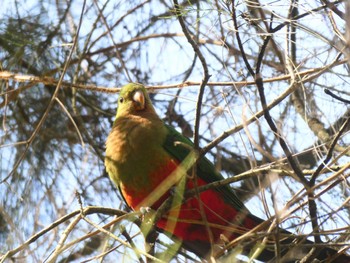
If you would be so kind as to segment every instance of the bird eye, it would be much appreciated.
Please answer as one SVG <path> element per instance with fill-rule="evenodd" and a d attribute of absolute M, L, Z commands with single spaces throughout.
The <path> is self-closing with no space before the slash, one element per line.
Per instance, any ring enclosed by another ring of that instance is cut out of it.
<path fill-rule="evenodd" d="M 124 98 L 122 97 L 119 98 L 119 103 L 123 103 L 124 102 Z"/>

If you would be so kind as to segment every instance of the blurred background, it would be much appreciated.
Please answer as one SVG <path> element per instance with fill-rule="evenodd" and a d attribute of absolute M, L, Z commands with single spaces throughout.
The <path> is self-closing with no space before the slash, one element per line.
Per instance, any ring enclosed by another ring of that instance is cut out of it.
<path fill-rule="evenodd" d="M 239 181 L 231 185 L 253 213 L 263 218 L 292 211 L 281 225 L 293 232 L 313 236 L 305 188 L 286 159 L 286 153 L 281 147 L 279 137 L 286 142 L 305 179 L 313 182 L 322 240 L 341 245 L 349 239 L 349 116 L 348 103 L 337 99 L 350 99 L 349 85 L 348 42 L 349 15 L 345 1 L 316 0 L 264 1 L 227 1 L 223 0 L 203 1 L 187 0 L 179 2 L 179 9 L 188 30 L 207 63 L 210 76 L 209 83 L 205 86 L 199 127 L 195 127 L 197 95 L 204 73 L 202 63 L 185 36 L 174 11 L 174 3 L 170 0 L 123 1 L 115 0 L 45 0 L 2 0 L 0 14 L 0 259 L 6 262 L 115 262 L 116 258 L 125 262 L 143 262 L 148 260 L 121 242 L 134 243 L 140 250 L 144 250 L 144 239 L 130 217 L 118 221 L 110 230 L 116 237 L 111 237 L 103 233 L 90 234 L 114 219 L 114 215 L 98 209 L 87 216 L 94 224 L 78 218 L 79 213 L 63 218 L 81 207 L 93 206 L 116 209 L 115 216 L 130 212 L 106 174 L 103 161 L 106 138 L 111 128 L 117 106 L 118 88 L 130 82 L 142 83 L 149 88 L 153 102 L 160 116 L 188 137 L 193 137 L 195 129 L 199 129 L 201 147 L 210 146 L 206 155 L 226 178 L 242 175 Z M 279 134 L 273 132 L 263 116 L 261 96 L 246 63 L 254 70 L 260 62 L 266 100 Z M 173 255 L 173 262 L 190 262 L 196 260 L 196 255 L 183 251 Z M 158 252 L 167 251 L 171 241 L 161 235 L 156 246 Z M 51 225 L 57 220 L 61 220 L 47 232 L 39 233 Z M 261 48 L 268 37 L 269 41 L 263 54 Z M 336 96 L 326 95 L 325 88 Z"/>

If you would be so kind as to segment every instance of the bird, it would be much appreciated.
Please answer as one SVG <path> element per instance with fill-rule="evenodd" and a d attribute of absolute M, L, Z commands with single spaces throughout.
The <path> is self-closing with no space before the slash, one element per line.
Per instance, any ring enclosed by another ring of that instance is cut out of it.
<path fill-rule="evenodd" d="M 139 211 L 145 208 L 150 208 L 155 211 L 160 210 L 167 201 L 169 205 L 155 223 L 156 229 L 182 242 L 182 246 L 202 259 L 209 260 L 212 255 L 229 244 L 233 240 L 242 239 L 238 242 L 233 242 L 237 247 L 241 247 L 240 253 L 249 255 L 257 247 L 262 247 L 254 257 L 264 262 L 293 262 L 308 253 L 312 246 L 313 242 L 306 239 L 301 239 L 285 230 L 281 230 L 276 238 L 270 237 L 268 242 L 263 242 L 264 237 L 268 237 L 267 230 L 273 220 L 264 220 L 252 214 L 238 197 L 230 186 L 226 184 L 205 188 L 208 184 L 221 181 L 223 177 L 206 157 L 199 158 L 192 141 L 184 136 L 173 127 L 164 123 L 155 110 L 147 90 L 143 84 L 137 83 L 129 83 L 121 88 L 119 96 L 116 116 L 111 130 L 106 141 L 105 164 L 106 170 L 112 182 L 117 186 L 127 205 L 134 211 Z M 338 254 L 336 249 L 324 247 L 315 254 L 317 259 L 324 260 L 333 257 L 335 262 L 350 262 L 350 257 L 345 254 Z M 292 251 L 291 247 L 301 248 L 301 252 Z M 276 241 L 280 244 L 280 249 L 276 252 Z M 300 243 L 311 245 L 303 247 Z M 199 191 L 201 187 L 205 190 Z"/>

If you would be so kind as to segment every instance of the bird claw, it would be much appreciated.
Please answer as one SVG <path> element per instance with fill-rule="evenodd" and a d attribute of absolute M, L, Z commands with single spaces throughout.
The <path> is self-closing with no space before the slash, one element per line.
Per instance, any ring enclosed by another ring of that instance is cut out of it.
<path fill-rule="evenodd" d="M 146 233 L 148 233 L 151 228 L 152 228 L 154 224 L 155 212 L 151 207 L 140 207 L 139 212 L 140 210 L 141 215 L 140 218 L 142 223 L 141 227 L 143 230 L 142 229 L 143 233 L 146 228 L 145 234 Z"/>
<path fill-rule="evenodd" d="M 145 215 L 151 212 L 153 210 L 149 207 L 140 207 L 140 211 L 142 215 Z"/>

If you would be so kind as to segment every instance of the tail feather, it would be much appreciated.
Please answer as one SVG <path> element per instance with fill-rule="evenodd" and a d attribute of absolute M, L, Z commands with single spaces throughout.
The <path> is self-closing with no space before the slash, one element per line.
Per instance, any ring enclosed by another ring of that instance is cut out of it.
<path fill-rule="evenodd" d="M 279 246 L 276 245 L 276 241 L 270 240 L 266 244 L 262 245 L 262 237 L 251 239 L 247 242 L 243 240 L 230 249 L 217 246 L 212 247 L 209 243 L 199 242 L 193 242 L 183 241 L 183 246 L 185 249 L 194 253 L 201 258 L 208 260 L 213 250 L 216 255 L 222 255 L 220 262 L 232 262 L 232 257 L 236 258 L 237 254 L 244 255 L 249 258 L 253 258 L 263 262 L 276 262 L 280 263 L 289 262 L 295 262 L 302 259 L 310 254 L 310 258 L 319 260 L 321 262 L 350 263 L 350 255 L 343 253 L 339 253 L 337 249 L 330 247 L 330 245 L 325 243 L 317 244 L 305 238 L 299 237 L 285 230 L 281 230 L 280 236 L 284 236 L 278 242 Z M 218 253 L 215 253 L 219 251 L 222 250 Z"/>

